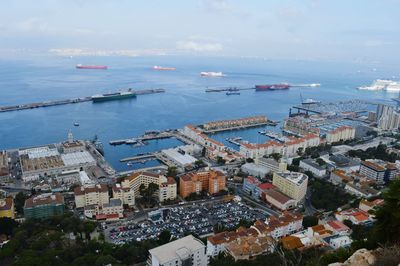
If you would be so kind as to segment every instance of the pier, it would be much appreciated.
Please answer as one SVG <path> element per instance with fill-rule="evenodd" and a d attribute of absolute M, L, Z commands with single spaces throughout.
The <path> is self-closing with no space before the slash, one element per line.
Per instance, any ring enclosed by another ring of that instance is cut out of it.
<path fill-rule="evenodd" d="M 124 158 L 120 160 L 120 162 L 124 162 L 137 161 L 149 159 L 151 159 L 151 158 L 155 159 L 157 157 L 153 154 L 142 154 L 144 155 L 139 155 L 131 157 Z"/>
<path fill-rule="evenodd" d="M 0 112 L 6 112 L 15 111 L 45 107 L 49 107 L 54 106 L 80 103 L 92 101 L 92 96 L 87 96 L 89 97 L 71 98 L 73 99 L 57 100 L 47 101 L 32 103 L 16 105 L 4 106 L 0 106 Z M 135 91 L 136 96 L 137 95 L 144 95 L 149 94 L 162 93 L 166 91 L 163 89 L 145 89 L 143 90 L 139 90 Z"/>
<path fill-rule="evenodd" d="M 202 130 L 203 133 L 207 134 L 211 134 L 219 132 L 235 130 L 239 130 L 244 129 L 255 127 L 270 126 L 275 126 L 279 123 L 275 121 L 268 120 L 268 121 L 260 123 L 250 124 L 241 125 L 229 127 L 220 128 L 207 130 Z"/>

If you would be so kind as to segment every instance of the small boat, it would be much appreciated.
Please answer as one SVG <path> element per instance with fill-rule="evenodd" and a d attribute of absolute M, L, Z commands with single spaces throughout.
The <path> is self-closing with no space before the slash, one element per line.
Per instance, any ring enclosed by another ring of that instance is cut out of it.
<path fill-rule="evenodd" d="M 79 127 L 77 126 L 81 125 L 77 122 L 75 122 L 74 125 L 75 127 Z"/>
<path fill-rule="evenodd" d="M 227 94 L 225 95 L 240 95 L 240 92 L 229 91 L 225 93 Z"/>

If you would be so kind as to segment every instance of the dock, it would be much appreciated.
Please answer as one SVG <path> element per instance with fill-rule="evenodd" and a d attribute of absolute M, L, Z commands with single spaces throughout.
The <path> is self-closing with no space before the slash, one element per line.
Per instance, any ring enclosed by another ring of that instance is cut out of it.
<path fill-rule="evenodd" d="M 169 132 L 159 132 L 161 133 L 151 134 L 145 134 L 141 136 L 137 137 L 130 138 L 124 139 L 112 140 L 108 143 L 111 145 L 116 145 L 129 144 L 127 145 L 133 144 L 142 143 L 146 141 L 152 140 L 169 138 L 174 137 L 174 134 L 173 134 Z"/>
<path fill-rule="evenodd" d="M 157 157 L 153 154 L 142 154 L 144 155 L 139 155 L 131 157 L 124 158 L 120 160 L 120 162 L 124 162 L 137 161 L 153 158 L 155 159 Z"/>
<path fill-rule="evenodd" d="M 92 96 L 86 96 L 88 97 L 83 97 L 61 100 L 56 100 L 39 102 L 23 104 L 6 106 L 0 106 L 0 112 L 7 112 L 23 110 L 54 106 L 80 103 L 92 101 Z M 137 95 L 143 95 L 159 93 L 163 93 L 166 91 L 163 89 L 145 89 L 143 90 L 136 90 L 135 93 Z"/>

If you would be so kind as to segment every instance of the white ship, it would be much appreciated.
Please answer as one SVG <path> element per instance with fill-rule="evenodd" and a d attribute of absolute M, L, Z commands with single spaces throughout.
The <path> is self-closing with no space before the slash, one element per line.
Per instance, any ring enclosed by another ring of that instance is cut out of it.
<path fill-rule="evenodd" d="M 400 90 L 400 83 L 398 82 L 393 82 L 386 87 L 386 91 L 391 92 L 399 92 Z"/>
<path fill-rule="evenodd" d="M 391 80 L 381 79 L 377 79 L 371 84 L 373 85 L 367 86 L 362 86 L 357 88 L 357 89 L 362 90 L 383 90 L 387 89 L 387 87 L 393 83 L 397 83 Z"/>
<path fill-rule="evenodd" d="M 200 75 L 202 76 L 217 77 L 222 77 L 225 75 L 221 72 L 201 72 Z"/>

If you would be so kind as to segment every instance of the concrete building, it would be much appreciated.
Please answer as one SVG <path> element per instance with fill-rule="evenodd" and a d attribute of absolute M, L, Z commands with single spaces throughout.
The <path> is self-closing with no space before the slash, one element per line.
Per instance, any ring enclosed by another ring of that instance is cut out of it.
<path fill-rule="evenodd" d="M 156 266 L 184 266 L 188 265 L 195 266 L 206 266 L 208 263 L 208 259 L 206 253 L 206 247 L 201 240 L 195 238 L 191 235 L 182 238 L 163 245 L 153 249 L 149 250 L 150 255 L 148 260 L 147 265 Z"/>
<path fill-rule="evenodd" d="M 135 204 L 135 195 L 134 191 L 127 187 L 122 187 L 121 184 L 115 184 L 112 189 L 113 195 L 113 199 L 118 199 L 122 201 L 122 203 L 130 206 L 134 206 Z"/>
<path fill-rule="evenodd" d="M 36 218 L 38 219 L 42 218 L 46 218 L 57 215 L 63 215 L 64 211 L 64 200 L 63 196 L 59 193 L 52 194 L 48 192 L 47 194 L 43 194 L 31 197 L 25 201 L 24 210 L 24 215 L 26 219 L 32 218 Z"/>
<path fill-rule="evenodd" d="M 0 199 L 0 218 L 5 217 L 7 217 L 13 219 L 15 218 L 15 215 L 14 202 L 12 197 L 7 197 L 3 199 Z"/>
<path fill-rule="evenodd" d="M 386 161 L 378 160 L 374 160 L 370 160 L 362 161 L 360 165 L 360 173 L 370 179 L 374 180 L 378 184 L 382 184 L 391 180 L 396 177 L 398 170 L 395 164 L 384 162 Z"/>
<path fill-rule="evenodd" d="M 328 244 L 331 248 L 335 249 L 344 248 L 350 246 L 352 242 L 351 238 L 347 235 L 334 235 L 330 236 L 323 238 L 323 241 Z"/>
<path fill-rule="evenodd" d="M 86 217 L 91 218 L 95 218 L 98 220 L 102 220 L 104 219 L 108 220 L 116 218 L 123 218 L 123 204 L 121 200 L 119 199 L 111 199 L 109 202 L 101 205 L 89 205 L 84 207 L 84 213 Z"/>
<path fill-rule="evenodd" d="M 208 171 L 201 171 L 193 173 L 189 173 L 184 175 L 180 177 L 180 194 L 184 199 L 192 193 L 199 193 L 203 191 L 207 191 L 211 194 L 214 194 L 226 189 L 226 178 L 224 174 L 219 171 L 210 170 Z"/>
<path fill-rule="evenodd" d="M 249 175 L 261 178 L 265 177 L 270 171 L 269 170 L 269 169 L 263 166 L 255 164 L 256 163 L 246 163 L 241 166 L 241 171 Z"/>
<path fill-rule="evenodd" d="M 6 151 L 0 151 L 0 182 L 8 182 L 10 179 L 11 178 L 9 169 L 8 160 L 8 156 Z"/>
<path fill-rule="evenodd" d="M 134 191 L 135 196 L 140 195 L 139 189 L 142 184 L 147 188 L 151 182 L 159 186 L 158 194 L 159 200 L 161 202 L 167 199 L 171 199 L 171 200 L 176 198 L 176 190 L 177 188 L 175 180 L 165 177 L 165 176 L 149 172 L 138 172 L 133 174 L 129 177 L 124 179 L 120 185 L 124 188 L 128 188 Z"/>
<path fill-rule="evenodd" d="M 328 143 L 332 143 L 342 141 L 351 140 L 355 138 L 356 130 L 354 127 L 346 126 L 341 126 L 337 128 L 326 133 L 326 142 Z"/>
<path fill-rule="evenodd" d="M 109 202 L 109 196 L 108 189 L 107 185 L 103 184 L 97 184 L 95 185 L 89 185 L 76 187 L 74 190 L 75 202 L 76 208 L 81 208 L 90 205 L 101 205 L 105 204 Z"/>
<path fill-rule="evenodd" d="M 275 160 L 271 158 L 265 158 L 261 157 L 263 158 L 257 158 L 256 160 L 256 164 L 260 166 L 266 167 L 270 173 L 278 172 L 282 172 L 287 170 L 287 163 L 285 162 L 278 162 Z"/>
<path fill-rule="evenodd" d="M 380 193 L 380 192 L 368 186 L 364 185 L 351 183 L 347 183 L 344 188 L 348 193 L 354 195 L 358 197 L 367 198 L 373 197 L 379 195 Z"/>
<path fill-rule="evenodd" d="M 179 167 L 184 168 L 188 167 L 193 166 L 197 159 L 185 151 L 185 146 L 181 146 L 183 147 L 179 147 L 167 149 L 162 150 L 162 152 L 168 159 L 172 161 Z"/>
<path fill-rule="evenodd" d="M 292 213 L 288 212 L 284 212 L 280 217 L 271 216 L 267 218 L 265 222 L 268 227 L 269 235 L 273 237 L 275 239 L 279 239 L 285 236 L 292 234 L 301 230 L 302 228 L 303 216 L 300 214 Z"/>
<path fill-rule="evenodd" d="M 398 129 L 400 125 L 400 114 L 396 111 L 394 106 L 385 105 L 383 104 L 379 104 L 377 108 L 377 111 L 376 116 L 378 128 L 382 130 L 389 130 Z"/>
<path fill-rule="evenodd" d="M 276 189 L 271 189 L 264 191 L 262 194 L 262 199 L 276 208 L 277 208 L 282 211 L 288 210 L 294 208 L 296 205 L 296 201 L 293 199 L 287 196 L 278 190 Z"/>
<path fill-rule="evenodd" d="M 277 172 L 279 173 L 274 173 L 273 178 L 273 185 L 277 187 L 281 192 L 295 200 L 297 204 L 303 200 L 307 192 L 308 176 L 303 173 L 293 172 Z"/>
<path fill-rule="evenodd" d="M 384 203 L 384 200 L 382 199 L 376 199 L 373 201 L 369 201 L 365 199 L 364 199 L 360 201 L 359 205 L 359 209 L 363 211 L 368 212 L 380 206 Z"/>
<path fill-rule="evenodd" d="M 177 196 L 177 185 L 175 179 L 171 177 L 168 177 L 166 181 L 160 184 L 159 189 L 159 198 L 160 202 L 163 202 L 167 200 L 175 200 Z"/>
<path fill-rule="evenodd" d="M 306 171 L 310 171 L 314 176 L 318 177 L 322 177 L 326 175 L 326 167 L 322 166 L 321 166 L 312 159 L 303 159 L 302 161 L 301 159 L 299 166 Z"/>

